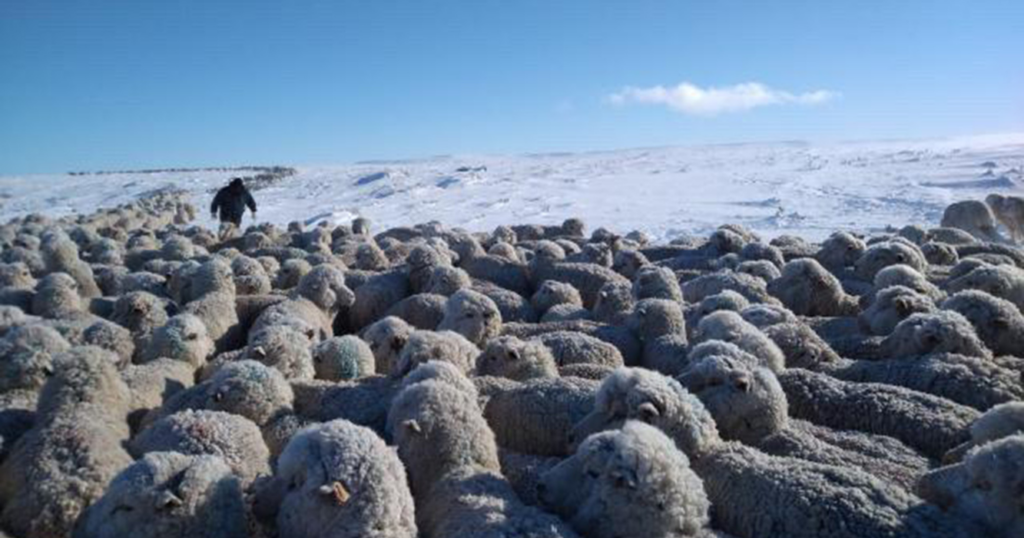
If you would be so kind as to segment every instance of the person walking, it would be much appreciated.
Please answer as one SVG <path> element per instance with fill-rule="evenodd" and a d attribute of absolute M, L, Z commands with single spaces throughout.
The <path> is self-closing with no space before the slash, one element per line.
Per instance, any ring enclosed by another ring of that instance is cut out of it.
<path fill-rule="evenodd" d="M 237 235 L 247 206 L 250 210 L 255 221 L 257 207 L 254 199 L 241 178 L 233 178 L 228 186 L 221 188 L 214 197 L 210 208 L 212 216 L 217 219 L 219 212 L 220 228 L 219 235 L 221 242 Z"/>

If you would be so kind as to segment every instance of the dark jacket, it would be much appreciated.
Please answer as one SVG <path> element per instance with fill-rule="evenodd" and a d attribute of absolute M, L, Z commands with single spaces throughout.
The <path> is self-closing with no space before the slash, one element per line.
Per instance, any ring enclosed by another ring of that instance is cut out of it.
<path fill-rule="evenodd" d="M 221 222 L 231 222 L 239 226 L 247 206 L 254 214 L 256 210 L 255 200 L 240 179 L 235 179 L 226 187 L 219 190 L 213 200 L 210 208 L 212 213 L 217 214 L 219 208 L 219 218 Z"/>

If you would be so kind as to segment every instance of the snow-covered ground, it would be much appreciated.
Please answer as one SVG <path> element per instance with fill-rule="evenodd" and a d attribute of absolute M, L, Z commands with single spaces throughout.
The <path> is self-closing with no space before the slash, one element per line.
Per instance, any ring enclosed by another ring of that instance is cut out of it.
<path fill-rule="evenodd" d="M 257 218 L 283 224 L 292 220 L 348 222 L 357 215 L 369 217 L 378 229 L 435 220 L 473 230 L 490 230 L 499 224 L 556 223 L 573 216 L 583 218 L 592 229 L 601 225 L 617 231 L 644 230 L 660 241 L 686 234 L 703 234 L 726 222 L 741 223 L 769 237 L 790 232 L 817 240 L 838 229 L 869 231 L 912 223 L 937 225 L 945 206 L 960 199 L 981 198 L 993 191 L 1017 195 L 1024 185 L 1024 134 L 949 139 L 816 145 L 799 142 L 678 147 L 594 152 L 497 156 L 462 156 L 403 161 L 377 161 L 338 166 L 298 167 L 298 173 L 273 187 L 255 193 L 260 209 Z M 87 175 L 0 176 L 0 221 L 32 212 L 61 215 L 120 204 L 157 189 L 171 186 L 190 190 L 198 207 L 207 207 L 215 190 L 234 174 L 226 172 Z M 208 212 L 202 212 L 201 224 L 213 225 Z"/>

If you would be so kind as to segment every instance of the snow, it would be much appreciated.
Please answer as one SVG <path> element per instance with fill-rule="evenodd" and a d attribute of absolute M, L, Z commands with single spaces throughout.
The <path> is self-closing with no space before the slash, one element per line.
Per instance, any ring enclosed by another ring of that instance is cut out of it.
<path fill-rule="evenodd" d="M 310 224 L 323 220 L 345 225 L 358 215 L 372 219 L 376 230 L 434 220 L 475 231 L 488 231 L 500 224 L 536 223 L 557 224 L 570 217 L 581 217 L 591 229 L 602 226 L 620 232 L 643 230 L 660 242 L 688 234 L 706 234 L 725 222 L 741 223 L 769 237 L 790 233 L 818 240 L 839 229 L 869 232 L 910 224 L 937 225 L 947 204 L 961 199 L 982 199 L 987 193 L 1020 194 L 1024 180 L 1024 133 L 936 140 L 812 144 L 799 142 L 672 147 L 593 152 L 516 155 L 449 156 L 418 160 L 374 161 L 346 165 L 297 167 L 297 174 L 254 194 L 259 205 L 258 219 L 284 224 L 295 219 Z M 197 206 L 207 208 L 216 189 L 237 173 L 220 171 L 66 175 L 0 176 L 0 221 L 34 212 L 57 216 L 114 206 L 163 188 L 180 188 L 190 191 Z M 199 223 L 213 227 L 211 216 L 204 209 Z"/>

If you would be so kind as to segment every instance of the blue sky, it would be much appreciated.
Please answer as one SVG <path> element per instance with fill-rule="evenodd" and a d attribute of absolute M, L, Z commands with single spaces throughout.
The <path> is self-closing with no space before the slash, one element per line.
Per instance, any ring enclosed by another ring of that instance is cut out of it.
<path fill-rule="evenodd" d="M 0 174 L 223 164 L 317 164 L 460 153 L 508 153 L 767 140 L 831 140 L 942 136 L 1024 130 L 1024 3 L 1020 0 L 611 1 L 597 0 L 334 1 L 92 0 L 0 1 Z"/>

